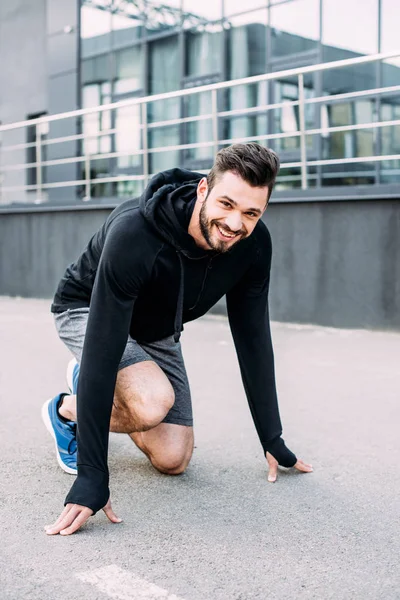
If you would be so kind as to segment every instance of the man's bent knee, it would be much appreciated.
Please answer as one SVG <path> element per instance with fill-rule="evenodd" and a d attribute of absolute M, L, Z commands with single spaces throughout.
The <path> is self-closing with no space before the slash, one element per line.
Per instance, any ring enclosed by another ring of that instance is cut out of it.
<path fill-rule="evenodd" d="M 160 424 L 173 406 L 175 398 L 173 389 L 171 385 L 170 388 L 166 387 L 162 392 L 155 392 L 150 390 L 144 393 L 138 394 L 134 392 L 122 394 L 116 390 L 114 402 L 113 418 L 123 424 L 123 430 L 128 433 L 139 431 L 146 431 L 155 427 Z"/>
<path fill-rule="evenodd" d="M 175 449 L 166 450 L 161 453 L 156 453 L 150 454 L 150 461 L 155 468 L 162 473 L 170 475 L 178 475 L 184 473 L 190 462 L 193 448 L 191 446 L 182 450 Z"/>
<path fill-rule="evenodd" d="M 150 458 L 152 465 L 160 472 L 164 474 L 171 475 L 179 475 L 184 473 L 191 459 L 186 460 L 174 461 L 169 462 L 168 460 L 162 459 L 159 463 L 157 460 Z"/>

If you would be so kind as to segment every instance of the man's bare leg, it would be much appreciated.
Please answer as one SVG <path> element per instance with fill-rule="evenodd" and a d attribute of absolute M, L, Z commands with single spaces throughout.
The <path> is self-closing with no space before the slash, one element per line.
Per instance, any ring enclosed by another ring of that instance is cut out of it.
<path fill-rule="evenodd" d="M 182 473 L 186 468 L 190 460 L 193 450 L 193 428 L 180 425 L 161 423 L 174 403 L 174 391 L 167 377 L 154 361 L 145 361 L 127 367 L 118 372 L 110 424 L 110 431 L 120 433 L 128 433 L 137 446 L 144 452 L 156 469 L 163 473 L 174 475 Z M 62 417 L 72 421 L 76 421 L 76 396 L 71 395 L 65 397 L 59 411 Z"/>
<path fill-rule="evenodd" d="M 183 473 L 186 469 L 192 456 L 194 444 L 194 440 L 193 427 L 167 423 L 162 423 L 152 429 L 144 432 L 132 432 L 130 436 L 140 450 L 144 452 L 154 467 L 161 472 L 170 475 L 177 475 Z"/>

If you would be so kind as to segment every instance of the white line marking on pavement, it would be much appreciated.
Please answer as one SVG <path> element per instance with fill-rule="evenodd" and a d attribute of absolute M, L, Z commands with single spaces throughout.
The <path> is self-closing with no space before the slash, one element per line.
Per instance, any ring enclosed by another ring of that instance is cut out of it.
<path fill-rule="evenodd" d="M 92 584 L 100 591 L 112 598 L 118 600 L 184 600 L 160 587 L 145 580 L 126 570 L 122 569 L 116 565 L 110 565 L 95 570 L 76 574 L 76 577 L 83 582 Z"/>

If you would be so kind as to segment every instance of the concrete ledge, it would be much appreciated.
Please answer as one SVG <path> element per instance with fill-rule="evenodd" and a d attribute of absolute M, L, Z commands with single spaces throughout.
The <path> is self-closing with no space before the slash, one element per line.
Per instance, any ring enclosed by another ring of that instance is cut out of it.
<path fill-rule="evenodd" d="M 381 199 L 376 201 L 294 202 L 272 202 L 264 218 L 271 232 L 273 243 L 273 260 L 270 291 L 270 317 L 277 321 L 303 323 L 345 328 L 369 328 L 385 330 L 400 330 L 400 199 Z M 80 207 L 73 206 L 10 210 L 0 214 L 0 295 L 40 298 L 50 298 L 67 265 L 77 259 L 91 237 L 107 218 L 113 206 L 104 204 Z M 212 312 L 225 315 L 225 306 L 222 300 Z"/>

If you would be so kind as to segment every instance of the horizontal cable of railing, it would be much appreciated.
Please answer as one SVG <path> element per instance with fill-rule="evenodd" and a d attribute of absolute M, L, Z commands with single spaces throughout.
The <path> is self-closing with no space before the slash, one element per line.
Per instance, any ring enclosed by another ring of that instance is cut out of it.
<path fill-rule="evenodd" d="M 70 187 L 81 186 L 89 183 L 92 185 L 106 183 L 132 181 L 142 181 L 154 175 L 124 175 L 122 176 L 98 177 L 98 178 L 86 180 L 86 179 L 70 181 L 62 181 L 42 184 L 42 189 L 50 189 L 60 187 Z M 400 160 L 400 154 L 386 155 L 349 158 L 314 160 L 307 162 L 307 166 L 311 167 L 316 166 L 324 166 L 363 163 L 372 163 L 376 162 Z M 5 191 L 36 191 L 37 185 L 26 185 L 24 186 L 5 186 L 1 189 Z M 280 169 L 295 168 L 299 168 L 303 165 L 300 161 L 294 162 L 282 163 Z M 345 172 L 346 176 L 353 175 L 353 171 Z"/>
<path fill-rule="evenodd" d="M 37 161 L 2 165 L 1 174 L 28 169 L 36 170 L 37 183 L 29 185 L 5 185 L 0 187 L 0 192 L 23 191 L 36 191 L 40 197 L 42 190 L 64 187 L 85 186 L 90 197 L 90 186 L 104 183 L 138 181 L 147 181 L 150 176 L 148 159 L 149 155 L 175 151 L 187 151 L 209 148 L 215 151 L 220 147 L 239 142 L 299 139 L 299 147 L 291 149 L 300 152 L 300 161 L 282 163 L 281 169 L 301 168 L 302 188 L 306 189 L 308 180 L 314 180 L 314 174 L 306 172 L 309 168 L 343 164 L 369 163 L 400 160 L 400 155 L 396 151 L 385 155 L 314 159 L 307 158 L 309 137 L 317 135 L 327 137 L 331 134 L 365 130 L 374 130 L 400 126 L 400 119 L 385 120 L 336 126 L 322 125 L 316 128 L 306 129 L 305 106 L 316 104 L 327 105 L 350 100 L 383 98 L 400 92 L 400 85 L 377 88 L 308 98 L 304 97 L 304 75 L 384 60 L 396 57 L 400 54 L 392 52 L 293 69 L 172 92 L 139 98 L 135 98 L 100 106 L 0 126 L 0 133 L 20 128 L 37 127 L 37 139 L 33 142 L 0 147 L 1 153 L 35 148 Z M 135 123 L 135 130 L 141 133 L 143 148 L 90 153 L 85 146 L 81 155 L 42 161 L 42 147 L 58 143 L 80 141 L 84 143 L 122 133 L 117 127 L 91 132 L 85 132 L 62 137 L 42 139 L 41 125 L 68 118 L 95 116 L 100 113 L 129 106 L 141 107 L 141 123 Z M 218 111 L 217 104 L 217 91 L 275 80 L 298 76 L 299 99 L 259 105 L 251 107 Z M 299 107 L 299 123 L 296 130 L 247 136 L 218 139 L 218 120 L 235 122 L 236 118 L 255 118 L 275 109 L 286 109 Z M 158 101 L 183 97 L 211 91 L 211 113 L 157 121 L 148 122 L 148 105 Z M 177 144 L 159 147 L 149 147 L 147 136 L 149 130 L 206 121 L 211 121 L 213 139 L 209 141 Z M 93 161 L 131 157 L 143 157 L 143 175 L 115 175 L 92 177 L 89 169 Z M 42 167 L 84 163 L 85 179 L 43 183 Z"/>
<path fill-rule="evenodd" d="M 117 151 L 113 152 L 92 154 L 45 161 L 28 163 L 22 163 L 4 166 L 0 171 L 4 172 L 18 170 L 25 168 L 34 168 L 38 166 L 52 166 L 82 162 L 89 156 L 91 161 L 129 156 L 133 157 L 143 155 L 146 151 L 138 149 L 133 150 L 132 149 L 125 151 Z M 346 125 L 329 127 L 326 126 L 315 129 L 309 129 L 304 132 L 306 136 L 353 131 L 398 126 L 400 126 L 400 118 L 396 120 L 373 122 L 350 125 Z M 271 140 L 295 138 L 301 136 L 299 131 L 260 135 L 255 134 L 251 136 L 238 138 L 230 138 L 219 140 L 218 145 L 224 145 L 239 142 L 244 143 L 255 139 L 260 140 Z M 215 144 L 213 140 L 208 142 L 197 142 L 190 144 L 185 144 L 147 149 L 147 153 L 157 153 L 190 149 L 197 149 L 205 147 L 211 147 Z"/>

